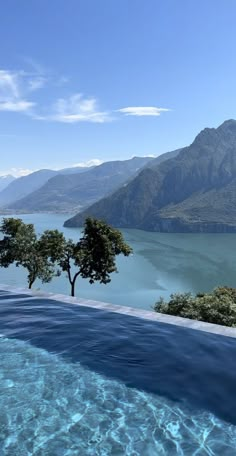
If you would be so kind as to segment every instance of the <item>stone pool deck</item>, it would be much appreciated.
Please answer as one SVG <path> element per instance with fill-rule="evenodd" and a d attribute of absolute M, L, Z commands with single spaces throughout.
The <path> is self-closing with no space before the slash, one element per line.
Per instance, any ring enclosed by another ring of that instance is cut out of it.
<path fill-rule="evenodd" d="M 162 314 L 147 310 L 112 304 L 98 301 L 83 299 L 62 294 L 50 293 L 45 293 L 41 291 L 25 289 L 26 288 L 17 288 L 4 284 L 0 284 L 0 290 L 20 294 L 29 295 L 29 297 L 37 297 L 59 301 L 65 303 L 94 308 L 103 310 L 105 311 L 118 313 L 146 320 L 156 321 L 160 323 L 164 323 L 184 327 L 195 330 L 211 333 L 228 337 L 236 338 L 236 328 L 233 328 L 190 319 Z"/>

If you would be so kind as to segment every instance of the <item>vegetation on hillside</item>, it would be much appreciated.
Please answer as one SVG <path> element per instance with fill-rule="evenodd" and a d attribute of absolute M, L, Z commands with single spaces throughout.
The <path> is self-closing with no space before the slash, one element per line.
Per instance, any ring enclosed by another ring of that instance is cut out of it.
<path fill-rule="evenodd" d="M 236 327 L 236 288 L 224 287 L 219 287 L 208 293 L 199 293 L 194 296 L 190 293 L 176 294 L 171 295 L 169 302 L 165 302 L 163 298 L 161 298 L 155 303 L 154 308 L 155 311 L 160 313 L 183 317 L 196 320 L 233 327 Z"/>
<path fill-rule="evenodd" d="M 113 228 L 102 221 L 90 218 L 85 220 L 83 235 L 78 242 L 65 238 L 63 233 L 56 230 L 46 230 L 41 236 L 37 236 L 33 224 L 26 224 L 20 219 L 4 218 L 0 230 L 3 234 L 3 238 L 0 242 L 0 267 L 8 267 L 12 264 L 25 268 L 28 273 L 27 279 L 29 288 L 31 288 L 36 279 L 40 279 L 43 283 L 51 281 L 54 276 L 59 276 L 62 272 L 66 272 L 71 288 L 71 295 L 75 296 L 75 286 L 78 276 L 84 278 L 88 278 L 91 284 L 97 281 L 105 284 L 111 281 L 110 274 L 117 271 L 115 259 L 117 255 L 122 254 L 127 256 L 131 253 L 132 249 L 126 244 L 120 231 Z"/>

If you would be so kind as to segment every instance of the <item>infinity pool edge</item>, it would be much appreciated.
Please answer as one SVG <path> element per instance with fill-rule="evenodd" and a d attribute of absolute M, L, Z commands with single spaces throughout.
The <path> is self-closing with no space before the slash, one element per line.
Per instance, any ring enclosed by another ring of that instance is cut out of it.
<path fill-rule="evenodd" d="M 211 333 L 228 337 L 236 338 L 236 328 L 199 321 L 181 317 L 158 313 L 153 310 L 148 311 L 143 309 L 117 305 L 100 301 L 91 300 L 68 296 L 63 294 L 51 293 L 35 290 L 31 290 L 19 287 L 14 287 L 4 284 L 0 284 L 0 290 L 3 291 L 27 295 L 30 297 L 38 297 L 58 301 L 65 303 L 98 309 L 106 311 L 118 313 L 146 320 L 149 320 L 172 325 L 179 326 L 195 330 Z"/>

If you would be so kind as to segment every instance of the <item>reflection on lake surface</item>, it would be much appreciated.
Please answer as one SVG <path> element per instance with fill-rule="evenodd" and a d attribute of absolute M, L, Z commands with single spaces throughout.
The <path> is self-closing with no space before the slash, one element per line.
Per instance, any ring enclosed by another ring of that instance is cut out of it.
<path fill-rule="evenodd" d="M 236 257 L 234 251 L 236 243 L 236 234 L 191 234 L 153 233 L 136 230 L 123 230 L 127 242 L 133 247 L 134 253 L 131 257 L 127 258 L 122 257 L 117 259 L 119 274 L 113 274 L 111 283 L 106 285 L 96 284 L 90 285 L 88 281 L 82 279 L 77 281 L 77 297 L 99 300 L 118 304 L 149 309 L 160 296 L 167 297 L 173 292 L 193 291 L 193 292 L 210 290 L 218 285 L 236 286 Z M 39 234 L 46 229 L 62 229 L 68 238 L 79 239 L 81 230 L 64 228 L 63 224 L 70 214 L 28 214 L 18 216 L 28 223 L 34 223 Z M 0 269 L 0 282 L 16 286 L 23 286 L 26 282 L 26 273 L 20 268 L 11 267 L 7 269 Z M 62 293 L 69 293 L 69 288 L 66 277 L 62 276 L 53 280 L 50 284 L 42 285 L 39 281 L 35 286 L 45 291 L 50 291 Z"/>

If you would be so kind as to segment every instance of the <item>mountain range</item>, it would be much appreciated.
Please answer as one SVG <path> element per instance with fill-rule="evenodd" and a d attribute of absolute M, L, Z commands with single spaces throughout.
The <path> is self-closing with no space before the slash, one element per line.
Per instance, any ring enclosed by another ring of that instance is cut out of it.
<path fill-rule="evenodd" d="M 1 188 L 1 179 L 0 182 L 0 207 L 8 207 L 8 205 L 25 197 L 41 187 L 51 178 L 58 175 L 63 174 L 77 174 L 85 172 L 92 169 L 87 167 L 74 167 L 55 171 L 55 170 L 46 169 L 42 169 L 31 173 L 31 174 L 17 178 L 15 178 L 12 176 L 6 176 L 8 183 Z"/>
<path fill-rule="evenodd" d="M 0 205 L 5 209 L 18 212 L 35 212 L 39 211 L 60 212 L 69 212 L 83 208 L 112 192 L 124 184 L 138 173 L 140 169 L 151 162 L 157 160 L 161 162 L 162 158 L 154 159 L 150 157 L 135 157 L 129 160 L 107 162 L 95 167 L 83 168 L 74 168 L 57 171 L 47 170 L 41 170 L 24 177 L 17 179 L 0 193 Z"/>
<path fill-rule="evenodd" d="M 15 177 L 11 175 L 2 175 L 4 176 L 0 176 L 0 192 L 5 188 L 12 182 L 15 180 Z"/>
<path fill-rule="evenodd" d="M 217 128 L 206 128 L 200 132 L 191 145 L 180 150 L 177 155 L 173 156 L 161 163 L 157 164 L 153 161 L 152 166 L 144 169 L 125 186 L 119 189 L 111 195 L 102 199 L 64 223 L 66 227 L 72 227 L 81 226 L 84 220 L 88 215 L 104 219 L 116 227 L 133 228 L 155 231 L 176 232 L 236 232 L 236 120 L 228 120 Z"/>

